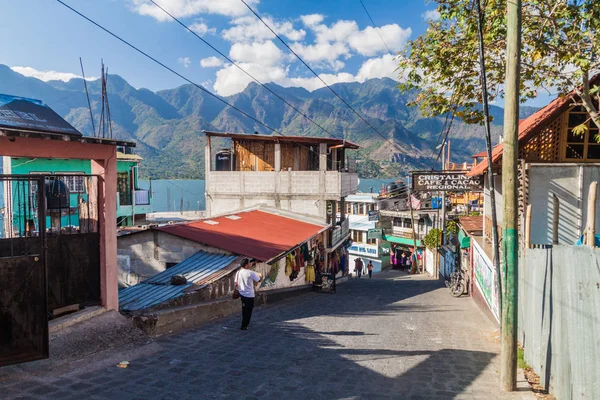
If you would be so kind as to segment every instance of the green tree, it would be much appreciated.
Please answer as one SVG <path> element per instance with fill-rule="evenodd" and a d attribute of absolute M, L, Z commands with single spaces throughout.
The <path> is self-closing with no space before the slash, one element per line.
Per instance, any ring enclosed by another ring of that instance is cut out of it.
<path fill-rule="evenodd" d="M 441 241 L 442 231 L 439 229 L 436 228 L 432 229 L 427 233 L 423 239 L 423 242 L 427 248 L 434 250 L 439 248 L 441 245 Z"/>
<path fill-rule="evenodd" d="M 594 98 L 600 99 L 600 87 L 589 85 L 590 76 L 600 71 L 600 0 L 523 0 L 521 74 L 521 101 L 537 97 L 539 89 L 565 94 L 575 89 L 578 96 L 574 101 L 585 107 L 594 123 L 600 128 L 600 116 Z M 423 113 L 428 116 L 442 115 L 451 112 L 468 123 L 482 123 L 484 116 L 479 104 L 481 100 L 476 9 L 471 0 L 437 0 L 440 20 L 430 22 L 426 32 L 409 43 L 399 58 L 399 65 L 404 81 L 398 86 L 404 91 L 416 89 L 420 90 L 414 103 L 419 105 Z M 506 48 L 506 0 L 482 0 L 484 37 L 488 87 L 490 101 L 502 96 L 505 70 Z"/>

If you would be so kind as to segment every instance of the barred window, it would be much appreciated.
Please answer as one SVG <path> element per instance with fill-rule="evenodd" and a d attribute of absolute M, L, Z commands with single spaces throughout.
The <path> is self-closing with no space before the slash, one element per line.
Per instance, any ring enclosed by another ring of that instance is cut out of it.
<path fill-rule="evenodd" d="M 82 176 L 76 175 L 67 176 L 63 177 L 64 182 L 66 183 L 69 189 L 70 193 L 86 193 L 85 177 L 82 173 Z"/>

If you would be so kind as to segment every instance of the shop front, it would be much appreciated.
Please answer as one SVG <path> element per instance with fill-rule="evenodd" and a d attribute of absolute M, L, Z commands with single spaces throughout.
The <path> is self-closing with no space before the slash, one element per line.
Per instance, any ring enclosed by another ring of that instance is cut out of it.
<path fill-rule="evenodd" d="M 390 244 L 385 242 L 380 242 L 379 245 L 359 243 L 352 243 L 348 250 L 349 254 L 350 272 L 355 272 L 354 270 L 355 260 L 360 257 L 363 261 L 365 269 L 369 262 L 372 262 L 373 266 L 373 272 L 378 273 L 390 266 Z"/>

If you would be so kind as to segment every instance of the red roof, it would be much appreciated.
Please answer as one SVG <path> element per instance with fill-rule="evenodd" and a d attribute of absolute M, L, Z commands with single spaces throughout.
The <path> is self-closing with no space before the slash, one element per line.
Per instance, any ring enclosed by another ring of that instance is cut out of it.
<path fill-rule="evenodd" d="M 524 140 L 529 139 L 530 135 L 545 124 L 550 122 L 570 107 L 573 98 L 576 94 L 575 89 L 568 94 L 558 97 L 550 103 L 527 118 L 519 121 L 518 131 L 519 129 L 518 138 L 519 144 Z M 487 172 L 488 166 L 487 156 L 480 164 L 467 173 L 467 176 L 476 176 Z M 503 144 L 501 143 L 493 147 L 492 156 L 492 160 L 495 164 L 501 158 L 503 151 Z M 596 75 L 590 80 L 590 84 L 599 79 L 600 75 Z"/>
<path fill-rule="evenodd" d="M 252 210 L 206 220 L 188 223 L 162 226 L 154 229 L 192 241 L 262 261 L 267 261 L 301 244 L 327 228 L 325 226 L 313 224 L 259 210 Z"/>
<path fill-rule="evenodd" d="M 460 217 L 459 222 L 462 226 L 465 231 L 469 233 L 483 231 L 483 216 L 467 216 L 463 217 Z"/>

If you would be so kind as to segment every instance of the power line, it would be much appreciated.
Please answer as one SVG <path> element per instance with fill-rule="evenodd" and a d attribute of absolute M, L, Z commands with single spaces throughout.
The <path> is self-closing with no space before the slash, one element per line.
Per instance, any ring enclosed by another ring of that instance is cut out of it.
<path fill-rule="evenodd" d="M 174 70 L 150 55 L 114 33 L 88 17 L 72 7 L 60 0 L 56 0 L 56 1 L 107 33 L 133 49 L 156 63 L 204 92 L 237 111 L 243 115 L 268 129 L 273 132 L 284 136 L 283 134 L 266 124 L 235 106 L 198 84 L 192 81 Z"/>
<path fill-rule="evenodd" d="M 392 54 L 392 52 L 389 48 L 378 29 L 374 21 L 369 12 L 364 4 L 362 0 L 359 0 L 360 3 L 365 11 L 371 22 L 373 27 L 376 31 L 381 39 L 388 52 L 388 53 Z"/>
<path fill-rule="evenodd" d="M 388 141 L 391 145 L 396 147 L 400 150 L 402 149 L 396 144 L 380 132 L 360 114 L 347 102 L 330 86 L 286 43 L 260 16 L 253 8 L 249 6 L 245 0 L 240 0 L 273 34 L 291 53 L 295 56 L 338 98 L 376 133 L 381 136 L 384 140 Z"/>
<path fill-rule="evenodd" d="M 165 13 L 200 40 L 224 58 L 230 63 L 235 66 L 244 73 L 267 90 L 291 108 L 317 126 L 329 135 L 333 137 L 334 136 L 330 132 L 289 102 L 275 92 L 244 69 L 238 64 L 199 35 L 180 20 L 174 16 L 153 0 L 148 0 Z"/>

